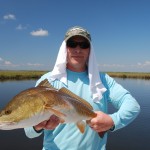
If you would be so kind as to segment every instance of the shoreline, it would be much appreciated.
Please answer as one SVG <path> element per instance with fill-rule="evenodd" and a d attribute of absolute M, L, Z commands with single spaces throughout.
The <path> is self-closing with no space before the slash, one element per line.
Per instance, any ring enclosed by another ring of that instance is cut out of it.
<path fill-rule="evenodd" d="M 127 79 L 125 78 L 139 79 L 150 80 L 150 71 L 149 73 L 141 72 L 106 72 L 112 77 L 120 78 Z"/>
<path fill-rule="evenodd" d="M 6 71 L 2 70 L 0 72 L 0 81 L 13 80 L 24 80 L 37 79 L 41 77 L 41 76 L 47 72 L 49 71 L 33 71 L 35 70 L 30 71 L 22 70 L 24 71 L 17 70 L 19 71 L 5 70 Z"/>
<path fill-rule="evenodd" d="M 25 71 L 21 71 L 17 70 L 19 71 L 1 70 L 0 73 L 0 81 L 11 80 L 22 80 L 37 79 L 39 78 L 44 74 L 48 72 L 50 71 L 37 71 L 31 70 L 33 71 L 29 71 L 23 70 Z M 120 78 L 127 79 L 125 78 L 141 79 L 150 80 L 150 73 L 138 72 L 104 72 L 106 73 L 112 77 Z"/>

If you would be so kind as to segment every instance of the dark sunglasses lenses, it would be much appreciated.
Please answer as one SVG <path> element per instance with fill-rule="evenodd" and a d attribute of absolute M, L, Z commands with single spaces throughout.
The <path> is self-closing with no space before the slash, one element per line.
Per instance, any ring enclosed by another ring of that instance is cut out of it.
<path fill-rule="evenodd" d="M 67 41 L 67 46 L 71 48 L 76 48 L 79 44 L 80 48 L 85 49 L 89 48 L 90 46 L 91 45 L 87 42 L 79 42 L 71 41 Z"/>
<path fill-rule="evenodd" d="M 87 42 L 82 42 L 78 45 L 80 45 L 80 48 L 85 49 L 89 48 L 90 46 L 91 45 Z"/>

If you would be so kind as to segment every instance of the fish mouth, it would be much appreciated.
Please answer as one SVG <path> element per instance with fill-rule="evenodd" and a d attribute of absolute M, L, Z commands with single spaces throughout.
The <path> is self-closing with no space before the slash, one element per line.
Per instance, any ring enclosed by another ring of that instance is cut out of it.
<path fill-rule="evenodd" d="M 14 125 L 16 123 L 14 122 L 4 122 L 0 123 L 0 130 L 10 130 L 10 127 Z"/>

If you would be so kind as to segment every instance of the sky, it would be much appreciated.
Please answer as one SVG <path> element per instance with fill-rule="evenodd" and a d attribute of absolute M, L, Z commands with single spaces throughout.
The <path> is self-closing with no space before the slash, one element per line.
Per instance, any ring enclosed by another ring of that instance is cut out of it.
<path fill-rule="evenodd" d="M 60 46 L 64 39 L 64 35 L 69 28 L 75 26 L 80 26 L 86 28 L 90 33 L 92 38 L 92 42 L 96 56 L 98 66 L 100 71 L 137 72 L 150 72 L 150 0 L 77 0 L 73 1 L 69 0 L 0 0 L 0 70 L 42 70 L 51 71 L 55 63 Z"/>

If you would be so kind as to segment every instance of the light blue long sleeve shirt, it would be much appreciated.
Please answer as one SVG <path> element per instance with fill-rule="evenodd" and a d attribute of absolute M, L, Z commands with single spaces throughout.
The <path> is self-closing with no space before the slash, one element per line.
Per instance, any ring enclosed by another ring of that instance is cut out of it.
<path fill-rule="evenodd" d="M 67 70 L 67 85 L 66 85 L 58 80 L 56 80 L 51 83 L 55 88 L 60 89 L 61 87 L 65 87 L 67 88 L 90 103 L 93 107 L 95 111 L 103 111 L 103 112 L 108 114 L 108 109 L 107 111 L 108 103 L 112 103 L 113 106 L 119 110 L 113 114 L 109 114 L 112 119 L 113 119 L 115 126 L 115 127 L 114 131 L 119 129 L 127 125 L 131 122 L 136 118 L 140 111 L 140 107 L 136 100 L 132 97 L 130 93 L 120 85 L 119 84 L 115 82 L 115 80 L 106 74 L 102 73 L 100 73 L 100 77 L 103 84 L 106 87 L 107 91 L 103 94 L 103 98 L 100 101 L 100 103 L 97 103 L 93 102 L 91 93 L 89 87 L 89 82 L 88 73 L 86 72 L 73 72 L 69 70 Z M 105 134 L 103 138 L 100 138 L 98 134 L 87 125 L 86 129 L 84 134 L 81 134 L 75 124 L 71 123 L 72 124 L 61 124 L 57 126 L 54 130 L 44 130 L 44 132 L 43 150 L 105 150 L 106 148 L 107 137 L 107 133 Z M 41 135 L 42 133 L 38 133 L 32 128 L 34 127 L 28 127 L 30 128 L 25 128 L 25 132 L 28 137 L 31 138 L 37 137 Z M 37 82 L 37 85 L 43 80 L 49 77 L 50 76 L 50 72 L 41 77 Z"/>

